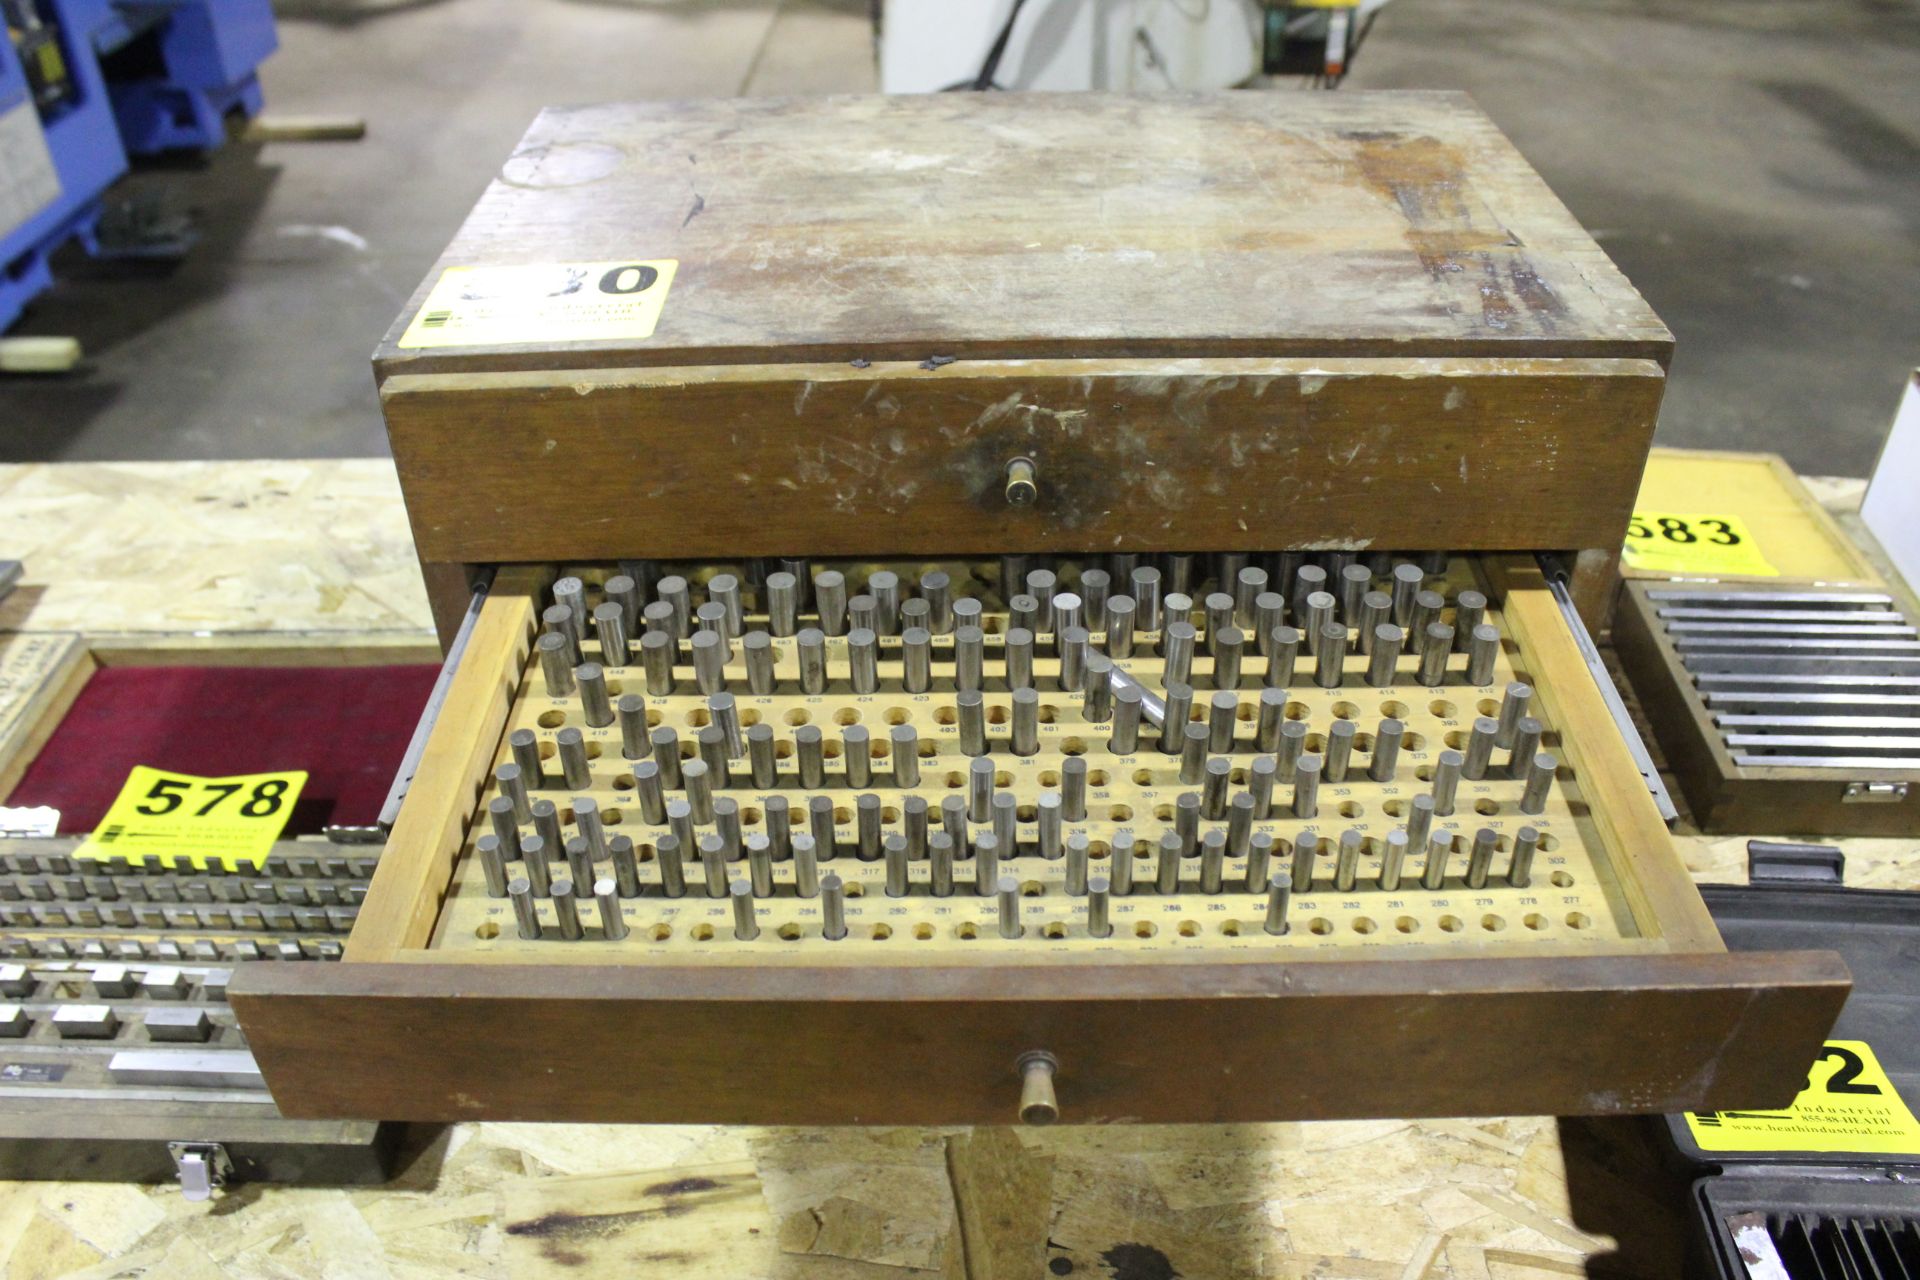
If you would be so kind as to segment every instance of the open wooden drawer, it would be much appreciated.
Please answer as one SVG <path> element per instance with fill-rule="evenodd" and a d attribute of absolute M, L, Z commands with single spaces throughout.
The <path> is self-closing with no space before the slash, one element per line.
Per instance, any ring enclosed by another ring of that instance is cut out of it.
<path fill-rule="evenodd" d="M 1850 988 L 1846 969 L 1829 953 L 1727 953 L 1712 926 L 1550 593 L 1530 566 L 1456 561 L 1440 582 L 1451 619 L 1460 589 L 1500 590 L 1486 615 L 1502 638 L 1492 677 L 1469 684 L 1462 651 L 1438 687 L 1419 683 L 1411 653 L 1384 687 L 1368 683 L 1366 656 L 1349 655 L 1338 688 L 1319 688 L 1307 653 L 1267 715 L 1308 726 L 1300 752 L 1323 760 L 1338 722 L 1355 726 L 1346 780 L 1324 779 L 1313 816 L 1295 814 L 1288 773 L 1251 831 L 1273 838 L 1271 869 L 1296 880 L 1283 935 L 1266 931 L 1268 892 L 1251 890 L 1238 835 L 1211 893 L 1205 856 L 1179 859 L 1175 892 L 1155 885 L 1160 836 L 1179 827 L 1182 794 L 1204 792 L 1144 726 L 1137 750 L 1116 754 L 1044 644 L 1036 655 L 1037 751 L 1011 754 L 1006 605 L 991 564 L 945 563 L 954 594 L 983 602 L 985 731 L 999 791 L 1013 794 L 1019 854 L 998 864 L 1017 887 L 1014 937 L 1002 936 L 1001 901 L 974 893 L 974 858 L 954 861 L 950 896 L 913 825 L 918 796 L 942 833 L 943 801 L 970 786 L 957 720 L 953 636 L 933 638 L 930 685 L 908 691 L 899 637 L 882 636 L 873 692 L 853 691 L 845 636 L 828 638 L 825 690 L 802 692 L 794 640 L 776 638 L 773 692 L 752 693 L 737 640 L 726 673 L 741 725 L 769 743 L 774 785 L 756 785 L 744 754 L 724 788 L 747 837 L 766 833 L 772 794 L 788 797 L 794 833 L 809 833 L 807 797 L 827 795 L 839 856 L 817 865 L 845 881 L 844 938 L 827 938 L 821 898 L 799 893 L 799 861 L 773 861 L 770 892 L 749 897 L 758 936 L 736 937 L 736 903 L 712 895 L 693 849 L 684 853 L 685 896 L 663 892 L 665 824 L 648 823 L 634 771 L 656 743 L 586 723 L 578 695 L 551 697 L 533 648 L 549 574 L 503 568 L 483 605 L 342 964 L 243 966 L 231 998 L 281 1110 L 296 1116 L 787 1124 L 1008 1122 L 1020 1114 L 1076 1121 L 1210 1122 L 1432 1114 L 1605 1114 L 1786 1103 Z M 492 830 L 486 807 L 515 729 L 531 730 L 545 759 L 542 795 L 572 824 L 574 796 L 592 795 L 611 833 L 632 839 L 640 892 L 619 902 L 625 937 L 606 938 L 588 893 L 578 940 L 561 939 L 551 898 L 536 901 L 544 936 L 523 940 L 508 899 L 491 896 L 475 843 Z M 1449 749 L 1468 749 L 1475 718 L 1494 714 L 1512 681 L 1527 682 L 1556 776 L 1526 813 L 1504 748 L 1431 824 L 1458 837 L 1437 888 L 1425 887 L 1426 851 L 1410 849 L 1397 887 L 1380 884 L 1389 842 Z M 1093 937 L 1075 856 L 1041 857 L 1037 818 L 1065 788 L 1067 834 L 1084 837 L 1091 877 L 1116 879 L 1116 848 L 1132 838 L 1134 892 L 1109 898 L 1110 935 Z M 678 731 L 661 750 L 696 760 L 713 713 L 679 644 L 674 693 L 645 696 L 647 726 Z M 1231 719 L 1227 795 L 1243 793 L 1260 756 L 1265 659 L 1249 651 Z M 912 839 L 905 895 L 889 894 L 889 858 L 860 859 L 860 796 L 871 794 L 883 832 Z M 1157 633 L 1142 632 L 1119 665 L 1155 694 L 1165 692 Z M 567 788 L 554 758 L 556 734 L 581 729 L 592 785 Z M 1403 726 L 1398 761 L 1381 782 L 1370 776 L 1381 722 Z M 1214 661 L 1203 641 L 1191 666 L 1197 719 L 1210 716 Z M 823 785 L 801 785 L 799 738 L 820 728 Z M 638 656 L 604 670 L 613 695 L 648 690 Z M 1509 877 L 1523 827 L 1539 836 L 1530 875 Z M 611 567 L 581 569 L 591 610 Z M 1074 760 L 1085 761 L 1085 808 L 1072 796 Z M 751 879 L 745 860 L 722 869 L 723 880 Z M 849 592 L 873 565 L 846 565 Z"/>

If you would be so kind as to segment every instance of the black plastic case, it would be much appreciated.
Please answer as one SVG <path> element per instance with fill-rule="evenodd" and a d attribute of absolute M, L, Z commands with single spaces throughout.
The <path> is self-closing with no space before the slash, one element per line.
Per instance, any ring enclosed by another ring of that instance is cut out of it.
<path fill-rule="evenodd" d="M 1664 1121 L 1672 1145 L 1686 1165 L 1703 1173 L 1692 1185 L 1699 1275 L 1739 1280 L 1856 1280 L 1920 1278 L 1920 1158 L 1861 1152 L 1706 1152 L 1696 1142 L 1684 1118 L 1675 1114 Z M 1920 894 L 1844 888 L 1841 852 L 1823 846 L 1750 844 L 1750 886 L 1702 886 L 1702 893 L 1730 950 L 1815 946 L 1839 951 L 1854 976 L 1855 987 L 1830 1038 L 1867 1042 L 1908 1108 L 1920 1114 Z M 1737 1231 L 1760 1227 L 1736 1243 Z"/>

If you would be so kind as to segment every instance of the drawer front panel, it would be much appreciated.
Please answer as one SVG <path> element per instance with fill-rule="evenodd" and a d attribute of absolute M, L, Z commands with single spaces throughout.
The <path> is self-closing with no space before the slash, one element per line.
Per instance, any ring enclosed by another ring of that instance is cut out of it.
<path fill-rule="evenodd" d="M 430 964 L 251 967 L 233 994 L 282 1109 L 301 1115 L 377 1114 L 405 1119 L 784 1124 L 1002 1124 L 1016 1121 L 1022 1055 L 1052 1053 L 1062 1122 L 1227 1122 L 1466 1114 L 1618 1114 L 1704 1107 L 1785 1105 L 1797 1090 L 1849 987 L 1843 966 L 1825 953 L 1723 953 L 1714 956 L 1134 968 L 1104 973 L 1019 969 L 768 971 Z"/>
<path fill-rule="evenodd" d="M 962 552 L 1194 551 L 1246 545 L 1487 550 L 1620 546 L 1665 384 L 1661 367 L 1643 359 L 1399 359 L 1084 361 L 964 361 L 929 369 L 910 364 L 763 365 L 721 368 L 392 376 L 381 389 L 391 443 L 423 561 L 478 563 L 632 556 L 726 559 L 757 555 L 941 555 Z M 1025 506 L 1008 502 L 1008 465 L 1019 457 L 1034 461 L 1036 496 Z"/>

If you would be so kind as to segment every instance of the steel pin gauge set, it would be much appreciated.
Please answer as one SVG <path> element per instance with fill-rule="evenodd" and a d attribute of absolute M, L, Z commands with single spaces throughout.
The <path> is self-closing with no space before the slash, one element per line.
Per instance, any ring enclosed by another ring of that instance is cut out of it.
<path fill-rule="evenodd" d="M 440 946 L 513 953 L 535 943 L 662 957 L 795 956 L 854 950 L 875 964 L 949 951 L 1067 962 L 1090 951 L 1312 951 L 1359 944 L 1486 948 L 1633 931 L 1605 859 L 1591 852 L 1576 785 L 1562 771 L 1528 684 L 1501 643 L 1498 616 L 1461 566 L 1387 557 L 1226 555 L 1141 564 L 1139 558 L 852 566 L 799 561 L 562 577 L 556 583 L 479 819 L 441 922 Z"/>
<path fill-rule="evenodd" d="M 1704 1053 L 1734 1085 L 1779 1065 L 1744 1037 L 1753 1006 L 1768 1010 L 1769 1031 L 1815 1034 L 1841 984 L 1818 956 L 1725 953 L 1685 876 L 1557 602 L 1522 563 L 1477 558 L 1227 554 L 1207 556 L 1023 557 L 905 561 L 630 562 L 502 573 L 474 605 L 450 693 L 342 964 L 315 975 L 251 970 L 238 1004 L 267 1074 L 299 1070 L 295 1107 L 345 1107 L 349 1085 L 300 1070 L 321 1027 L 338 1018 L 418 1070 L 378 1076 L 412 1114 L 771 1118 L 1005 1116 L 1016 1084 L 1028 1118 L 1129 1100 L 1142 1115 L 1366 1114 L 1384 1107 L 1543 1104 L 1596 1077 L 1635 1082 L 1622 1107 L 1686 1086 L 1672 1072 Z M 1182 1037 L 1200 1037 L 1230 1074 L 1287 1062 L 1318 1084 L 1195 1101 L 1165 1064 Z M 1492 1095 L 1456 1082 L 1490 1041 L 1525 1067 Z M 779 1089 L 711 1069 L 734 1054 L 784 1053 Z M 1410 1046 L 1436 1067 L 1424 1094 L 1374 1048 Z M 638 1092 L 590 1065 L 631 1058 L 660 1077 Z M 498 1039 L 543 1046 L 483 1067 L 461 1047 Z M 869 1079 L 833 1072 L 828 1060 L 857 1047 L 887 1064 Z M 1651 1026 L 1680 1053 L 1648 1059 L 1634 1043 Z M 942 1087 L 906 1088 L 907 1061 Z"/>
<path fill-rule="evenodd" d="M 1672 336 L 1495 127 L 1459 95 L 1251 101 L 1236 95 L 1156 100 L 1154 127 L 1117 132 L 1099 95 L 605 105 L 543 114 L 520 153 L 595 157 L 591 181 L 495 182 L 374 356 L 382 411 L 448 667 L 379 868 L 339 965 L 242 967 L 232 999 L 277 1099 L 301 1115 L 798 1124 L 1269 1120 L 1391 1115 L 1620 1113 L 1786 1101 L 1847 987 L 1830 954 L 1727 952 L 1665 827 L 1584 626 L 1604 618 L 1664 387 Z M 647 279 L 604 330 L 487 335 L 428 321 L 475 289 Z M 1044 143 L 988 148 L 965 170 L 894 163 L 952 129 Z M 688 220 L 685 156 L 725 181 Z M 1245 176 L 1250 154 L 1290 175 L 1287 200 Z M 1151 260 L 1096 248 L 1090 227 L 1119 227 Z M 345 1044 L 373 1067 L 350 1078 L 326 1066 Z"/>

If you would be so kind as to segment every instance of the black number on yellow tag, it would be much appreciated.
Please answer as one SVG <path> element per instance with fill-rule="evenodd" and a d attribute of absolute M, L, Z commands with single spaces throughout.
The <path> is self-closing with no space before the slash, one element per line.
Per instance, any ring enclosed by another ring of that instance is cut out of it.
<path fill-rule="evenodd" d="M 1742 540 L 1726 521 L 1714 519 L 1704 519 L 1700 522 L 1703 526 L 1715 531 L 1716 536 L 1707 540 L 1717 545 L 1728 546 L 1740 545 Z"/>
<path fill-rule="evenodd" d="M 657 268 L 642 264 L 632 264 L 613 268 L 604 273 L 598 285 L 600 291 L 607 294 L 624 295 L 642 292 L 652 286 L 660 277 Z"/>
<path fill-rule="evenodd" d="M 195 816 L 205 816 L 223 801 L 243 789 L 240 783 L 206 783 L 204 789 L 212 794 L 212 797 L 195 811 Z"/>
<path fill-rule="evenodd" d="M 1690 544 L 1698 541 L 1698 537 L 1691 530 L 1687 522 L 1676 517 L 1659 517 L 1657 522 L 1660 530 L 1660 536 L 1669 541 L 1682 544 Z"/>
<path fill-rule="evenodd" d="M 139 813 L 151 816 L 159 816 L 171 813 L 184 803 L 185 794 L 191 789 L 191 783 L 183 780 L 163 777 L 155 780 L 143 800 L 136 808 Z"/>
<path fill-rule="evenodd" d="M 1878 1095 L 1883 1091 L 1879 1086 L 1868 1083 L 1858 1083 L 1858 1077 L 1865 1071 L 1865 1064 L 1860 1055 L 1849 1049 L 1835 1044 L 1828 1044 L 1816 1061 L 1837 1059 L 1841 1065 L 1826 1082 L 1825 1091 L 1832 1094 L 1859 1094 Z"/>
<path fill-rule="evenodd" d="M 289 785 L 285 779 L 269 779 L 256 784 L 249 800 L 241 806 L 241 814 L 250 817 L 266 817 L 278 811 Z"/>
<path fill-rule="evenodd" d="M 1728 521 L 1715 518 L 1700 518 L 1692 520 L 1676 516 L 1662 516 L 1652 517 L 1636 514 L 1630 518 L 1627 534 L 1629 539 L 1643 541 L 1660 541 L 1680 545 L 1691 545 L 1704 541 L 1713 545 L 1730 547 L 1742 545 L 1744 540 Z M 1703 537 L 1698 530 L 1707 530 L 1710 536 Z"/>

